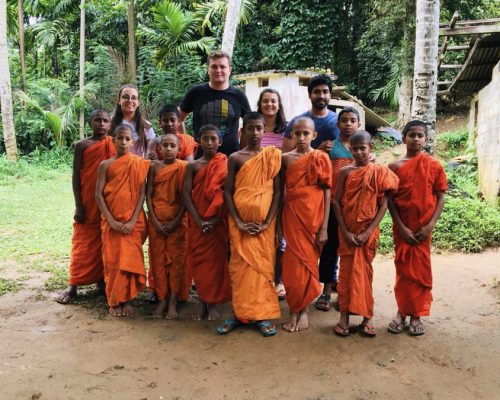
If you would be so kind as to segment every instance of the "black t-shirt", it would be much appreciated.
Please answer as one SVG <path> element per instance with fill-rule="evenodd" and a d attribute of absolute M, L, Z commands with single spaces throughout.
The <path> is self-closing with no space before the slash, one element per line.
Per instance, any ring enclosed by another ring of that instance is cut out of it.
<path fill-rule="evenodd" d="M 239 118 L 251 111 L 246 95 L 241 91 L 233 86 L 229 86 L 226 90 L 216 90 L 211 88 L 208 83 L 193 86 L 187 93 L 181 102 L 179 107 L 183 112 L 188 113 L 193 112 L 193 134 L 195 139 L 199 140 L 199 129 L 206 124 L 212 124 L 220 128 L 223 138 L 223 142 L 218 151 L 228 155 L 239 150 L 239 143 L 237 134 L 239 126 Z"/>

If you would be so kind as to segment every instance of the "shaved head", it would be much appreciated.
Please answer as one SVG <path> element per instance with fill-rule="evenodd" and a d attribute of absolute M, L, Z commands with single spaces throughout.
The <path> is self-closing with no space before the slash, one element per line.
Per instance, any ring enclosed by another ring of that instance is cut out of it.
<path fill-rule="evenodd" d="M 371 144 L 371 134 L 366 131 L 362 130 L 358 130 L 350 137 L 349 142 L 351 146 L 356 144 L 363 143 Z"/>
<path fill-rule="evenodd" d="M 311 118 L 307 117 L 301 117 L 297 119 L 296 119 L 292 128 L 292 130 L 299 124 L 306 124 L 314 133 L 315 129 L 315 125 L 314 122 Z"/>
<path fill-rule="evenodd" d="M 160 143 L 164 143 L 162 142 L 167 138 L 173 138 L 177 144 L 178 146 L 179 144 L 179 139 L 176 134 L 170 133 L 166 133 L 168 134 L 164 134 L 161 136 L 161 140 Z"/>

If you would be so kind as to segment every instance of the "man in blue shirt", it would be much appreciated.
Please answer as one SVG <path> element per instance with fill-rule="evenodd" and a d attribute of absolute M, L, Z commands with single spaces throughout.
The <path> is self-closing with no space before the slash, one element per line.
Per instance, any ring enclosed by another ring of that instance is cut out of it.
<path fill-rule="evenodd" d="M 285 131 L 285 136 L 283 144 L 283 152 L 287 152 L 293 150 L 294 144 L 291 138 L 291 130 L 296 119 L 302 117 L 309 117 L 314 121 L 317 137 L 312 141 L 311 146 L 316 149 L 323 150 L 328 152 L 332 149 L 333 141 L 340 135 L 337 125 L 337 121 L 338 117 L 336 113 L 328 109 L 327 107 L 331 98 L 332 82 L 328 75 L 323 74 L 312 77 L 308 85 L 308 91 L 311 104 L 311 109 L 293 118 L 289 123 Z"/>

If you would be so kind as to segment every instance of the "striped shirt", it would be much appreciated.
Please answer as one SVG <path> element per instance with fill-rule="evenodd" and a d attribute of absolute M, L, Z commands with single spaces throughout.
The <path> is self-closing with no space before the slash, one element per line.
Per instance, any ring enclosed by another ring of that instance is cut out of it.
<path fill-rule="evenodd" d="M 275 132 L 271 132 L 267 133 L 264 133 L 261 144 L 262 147 L 274 146 L 281 150 L 282 148 L 284 137 L 284 132 L 280 132 L 274 133 Z"/>

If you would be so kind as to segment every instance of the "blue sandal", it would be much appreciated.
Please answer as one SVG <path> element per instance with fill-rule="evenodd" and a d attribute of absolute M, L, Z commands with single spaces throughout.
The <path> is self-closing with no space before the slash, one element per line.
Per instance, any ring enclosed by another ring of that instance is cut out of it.
<path fill-rule="evenodd" d="M 262 335 L 262 336 L 267 337 L 274 336 L 277 332 L 276 327 L 273 325 L 267 320 L 260 320 L 262 321 L 258 321 L 254 322 L 254 324 L 259 330 Z"/>
<path fill-rule="evenodd" d="M 224 320 L 224 324 L 223 325 L 219 325 L 217 329 L 218 333 L 222 335 L 225 335 L 229 333 L 238 327 L 242 325 L 242 322 L 237 319 L 226 319 L 228 320 Z"/>

